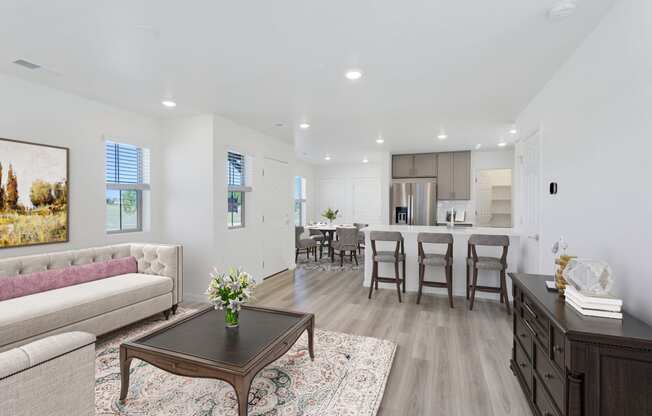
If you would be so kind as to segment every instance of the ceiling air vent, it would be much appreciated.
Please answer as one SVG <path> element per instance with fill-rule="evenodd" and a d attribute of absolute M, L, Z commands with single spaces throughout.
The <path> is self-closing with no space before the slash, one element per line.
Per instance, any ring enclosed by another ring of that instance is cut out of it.
<path fill-rule="evenodd" d="M 35 70 L 41 68 L 41 66 L 37 64 L 21 59 L 17 60 L 13 62 L 15 64 L 31 70 Z"/>

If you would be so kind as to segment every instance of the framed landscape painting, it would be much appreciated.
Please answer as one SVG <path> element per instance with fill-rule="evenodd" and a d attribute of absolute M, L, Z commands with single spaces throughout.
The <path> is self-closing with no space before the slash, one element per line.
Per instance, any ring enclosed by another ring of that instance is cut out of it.
<path fill-rule="evenodd" d="M 0 248 L 6 248 L 42 244 L 67 242 L 69 238 L 68 215 L 68 148 L 59 147 L 0 138 Z"/>

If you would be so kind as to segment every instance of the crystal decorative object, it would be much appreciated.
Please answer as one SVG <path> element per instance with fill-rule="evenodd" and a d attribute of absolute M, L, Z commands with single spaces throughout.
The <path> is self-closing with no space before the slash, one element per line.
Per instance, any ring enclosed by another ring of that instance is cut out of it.
<path fill-rule="evenodd" d="M 609 294 L 614 284 L 614 278 L 612 270 L 606 262 L 597 260 L 583 259 L 571 259 L 563 272 L 563 277 L 580 291 L 588 295 L 595 295 L 600 296 Z"/>

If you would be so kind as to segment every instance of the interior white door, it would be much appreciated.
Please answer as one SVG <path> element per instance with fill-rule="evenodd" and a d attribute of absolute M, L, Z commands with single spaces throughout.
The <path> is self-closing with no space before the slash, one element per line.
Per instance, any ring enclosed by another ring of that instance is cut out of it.
<path fill-rule="evenodd" d="M 541 267 L 541 207 L 541 135 L 539 129 L 517 145 L 517 150 L 519 169 L 520 218 L 520 227 L 523 232 L 522 255 L 521 255 L 523 271 L 527 273 L 541 273 Z"/>
<path fill-rule="evenodd" d="M 291 231 L 290 226 L 290 210 L 292 198 L 290 173 L 288 164 L 277 160 L 264 158 L 263 191 L 263 225 L 262 229 L 263 241 L 263 276 L 267 277 L 276 274 L 289 268 Z"/>

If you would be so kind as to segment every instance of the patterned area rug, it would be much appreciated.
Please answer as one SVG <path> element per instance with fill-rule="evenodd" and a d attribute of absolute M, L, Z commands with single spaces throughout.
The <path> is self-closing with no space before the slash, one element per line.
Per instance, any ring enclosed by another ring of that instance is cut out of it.
<path fill-rule="evenodd" d="M 358 259 L 358 265 L 355 264 L 355 260 L 351 260 L 349 256 L 345 256 L 344 261 L 342 266 L 340 266 L 339 254 L 336 254 L 334 263 L 327 255 L 327 250 L 324 250 L 323 256 L 320 260 L 318 251 L 317 258 L 317 262 L 312 255 L 309 260 L 307 259 L 305 253 L 302 253 L 297 260 L 297 268 L 301 268 L 307 271 L 313 271 L 315 270 L 341 272 L 364 270 L 364 258 L 365 250 L 362 250 L 362 253 L 357 255 Z"/>
<path fill-rule="evenodd" d="M 282 416 L 298 415 L 307 416 L 313 415 L 366 416 L 376 415 L 382 399 L 397 345 L 389 341 L 315 329 L 315 362 L 310 361 L 307 348 L 307 335 L 302 336 L 288 353 L 259 373 L 252 384 L 249 399 L 249 415 Z M 237 416 L 237 402 L 233 388 L 223 381 L 189 378 L 173 375 L 136 359 L 132 361 L 130 386 L 126 404 L 118 404 L 120 385 L 119 362 L 119 344 L 126 340 L 133 339 L 170 322 L 159 318 L 151 318 L 101 338 L 97 344 L 96 375 L 96 415 L 116 415 Z M 179 319 L 195 310 L 181 309 L 174 319 Z"/>

